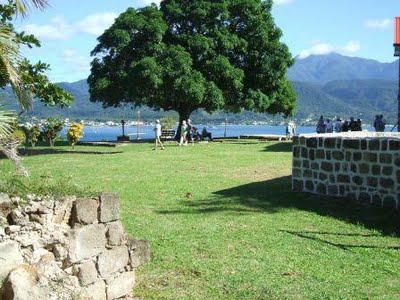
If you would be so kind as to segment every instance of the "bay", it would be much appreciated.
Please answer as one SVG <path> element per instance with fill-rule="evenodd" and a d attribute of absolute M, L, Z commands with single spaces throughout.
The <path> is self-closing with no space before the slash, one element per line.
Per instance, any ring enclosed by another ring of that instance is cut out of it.
<path fill-rule="evenodd" d="M 226 137 L 237 137 L 241 135 L 266 135 L 270 134 L 279 135 L 285 135 L 286 130 L 286 126 L 258 125 L 226 125 Z M 93 142 L 94 141 L 116 141 L 118 135 L 122 135 L 122 130 L 120 126 L 84 126 L 84 136 L 81 141 Z M 126 126 L 125 130 L 125 134 L 129 135 L 131 140 L 153 139 L 154 135 L 153 126 L 149 125 L 143 125 L 138 128 L 135 126 Z M 201 133 L 202 128 L 206 127 L 207 131 L 211 132 L 214 138 L 224 137 L 225 131 L 225 125 L 201 126 L 203 125 L 196 126 Z M 304 134 L 315 133 L 315 126 L 297 126 L 297 134 Z M 374 131 L 371 126 L 363 126 L 364 130 Z M 61 135 L 65 138 L 67 132 L 64 130 Z"/>

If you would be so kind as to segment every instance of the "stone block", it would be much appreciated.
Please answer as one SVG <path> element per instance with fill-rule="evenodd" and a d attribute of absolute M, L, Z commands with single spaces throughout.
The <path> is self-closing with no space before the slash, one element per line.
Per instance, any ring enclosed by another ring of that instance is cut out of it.
<path fill-rule="evenodd" d="M 381 140 L 381 150 L 383 151 L 387 151 L 389 149 L 388 140 Z"/>
<path fill-rule="evenodd" d="M 304 147 L 301 147 L 301 151 L 300 149 L 301 153 L 301 157 L 304 158 L 308 158 L 308 149 Z"/>
<path fill-rule="evenodd" d="M 303 170 L 303 177 L 306 178 L 312 178 L 313 176 L 312 171 L 308 169 L 304 169 L 306 170 Z"/>
<path fill-rule="evenodd" d="M 86 286 L 95 282 L 98 280 L 98 272 L 95 265 L 95 262 L 91 260 L 88 260 L 84 261 L 80 264 L 74 266 L 75 271 L 74 272 L 78 278 L 80 283 L 82 286 Z"/>
<path fill-rule="evenodd" d="M 314 192 L 314 183 L 312 181 L 308 180 L 305 182 L 305 190 L 312 192 Z"/>
<path fill-rule="evenodd" d="M 322 184 L 323 183 L 318 183 L 317 185 L 316 192 L 320 195 L 325 195 L 327 194 L 327 190 L 326 185 Z"/>
<path fill-rule="evenodd" d="M 357 164 L 352 163 L 350 166 L 351 172 L 356 173 L 358 172 L 358 168 Z"/>
<path fill-rule="evenodd" d="M 374 163 L 376 163 L 378 158 L 377 154 L 376 153 L 366 152 L 367 153 L 363 153 L 363 160 L 367 162 Z"/>
<path fill-rule="evenodd" d="M 349 162 L 352 160 L 352 152 L 348 151 L 346 151 L 345 154 L 345 160 Z"/>
<path fill-rule="evenodd" d="M 394 151 L 396 151 L 400 150 L 400 140 L 389 140 L 389 150 Z"/>
<path fill-rule="evenodd" d="M 380 153 L 379 159 L 380 163 L 387 164 L 392 164 L 393 159 L 392 158 L 394 157 L 390 154 L 382 153 L 381 155 Z"/>
<path fill-rule="evenodd" d="M 148 241 L 130 239 L 127 244 L 128 246 L 130 257 L 130 261 L 131 267 L 136 268 L 150 261 L 150 257 L 151 255 L 149 243 Z"/>
<path fill-rule="evenodd" d="M 325 154 L 326 154 L 326 160 L 331 160 L 332 158 L 332 156 L 331 151 L 327 150 Z"/>
<path fill-rule="evenodd" d="M 299 136 L 293 136 L 292 139 L 292 144 L 294 145 L 298 145 L 300 142 Z"/>
<path fill-rule="evenodd" d="M 379 194 L 375 194 L 372 196 L 372 200 L 371 204 L 376 207 L 382 207 L 382 199 L 380 195 Z"/>
<path fill-rule="evenodd" d="M 345 174 L 338 174 L 337 178 L 337 182 L 340 183 L 350 183 L 350 176 Z"/>
<path fill-rule="evenodd" d="M 319 180 L 324 181 L 326 181 L 328 179 L 328 175 L 324 173 L 319 173 Z"/>
<path fill-rule="evenodd" d="M 105 228 L 104 224 L 92 224 L 84 227 L 71 230 L 69 238 L 69 259 L 70 263 L 74 263 L 78 262 L 82 260 L 89 259 L 101 253 L 105 249 L 107 242 Z"/>
<path fill-rule="evenodd" d="M 131 271 L 133 272 L 129 272 L 123 273 L 119 276 L 113 279 L 108 282 L 107 295 L 107 299 L 110 300 L 121 298 L 127 295 L 131 295 L 132 293 L 133 288 L 135 284 L 135 272 Z"/>
<path fill-rule="evenodd" d="M 18 243 L 14 241 L 9 241 L 1 243 L 0 244 L 0 282 L 8 275 L 10 271 L 19 265 L 23 263 L 23 257 L 21 252 L 20 251 Z"/>
<path fill-rule="evenodd" d="M 76 197 L 64 197 L 55 202 L 54 209 L 54 211 L 53 222 L 57 224 L 68 224 L 71 215 L 73 204 L 76 199 Z"/>
<path fill-rule="evenodd" d="M 306 138 L 304 137 L 300 137 L 299 142 L 300 140 L 300 145 L 305 146 L 306 144 Z"/>
<path fill-rule="evenodd" d="M 335 165 L 335 171 L 338 172 L 342 169 L 342 165 L 340 162 L 336 162 Z M 344 167 L 345 165 L 344 170 L 347 170 L 348 166 L 345 162 L 345 164 L 343 165 Z"/>
<path fill-rule="evenodd" d="M 369 140 L 368 143 L 368 149 L 372 151 L 376 151 L 380 150 L 380 141 L 376 139 L 372 139 L 374 140 Z"/>
<path fill-rule="evenodd" d="M 334 196 L 338 195 L 339 190 L 337 185 L 329 185 L 327 191 L 329 196 L 330 195 Z"/>
<path fill-rule="evenodd" d="M 122 223 L 119 221 L 111 223 L 110 222 L 107 226 L 107 231 L 106 235 L 108 240 L 108 245 L 111 246 L 120 246 L 125 237 L 124 229 Z"/>
<path fill-rule="evenodd" d="M 87 299 L 90 300 L 107 300 L 106 287 L 106 285 L 104 281 L 103 280 L 99 280 L 99 281 L 87 286 L 83 289 L 84 293 L 86 296 L 85 300 Z"/>
<path fill-rule="evenodd" d="M 374 187 L 375 189 L 378 185 L 378 178 L 374 177 L 368 177 L 367 180 L 367 185 L 370 187 Z"/>
<path fill-rule="evenodd" d="M 310 149 L 309 152 L 309 159 L 312 161 L 316 160 L 315 159 L 315 149 Z"/>
<path fill-rule="evenodd" d="M 353 161 L 361 161 L 362 157 L 362 153 L 358 152 L 354 152 L 352 158 L 353 156 Z"/>
<path fill-rule="evenodd" d="M 318 144 L 317 138 L 310 138 L 306 140 L 306 144 L 307 148 L 317 148 Z"/>
<path fill-rule="evenodd" d="M 319 163 L 315 162 L 312 162 L 310 167 L 311 167 L 312 170 L 319 170 L 320 166 L 319 168 Z"/>
<path fill-rule="evenodd" d="M 337 141 L 336 147 L 337 149 L 341 149 L 342 147 L 342 139 L 338 138 Z"/>
<path fill-rule="evenodd" d="M 363 177 L 359 176 L 353 176 L 352 178 L 352 182 L 355 184 L 360 186 L 363 185 L 364 179 L 363 181 Z"/>
<path fill-rule="evenodd" d="M 129 256 L 128 249 L 125 245 L 108 250 L 106 250 L 100 254 L 98 258 L 97 265 L 100 274 L 104 279 L 112 274 L 122 270 L 128 265 L 129 261 Z"/>
<path fill-rule="evenodd" d="M 298 180 L 294 179 L 292 181 L 292 190 L 296 192 L 300 192 L 304 190 L 303 189 L 304 185 L 302 180 Z"/>
<path fill-rule="evenodd" d="M 292 172 L 292 176 L 296 178 L 301 178 L 302 176 L 302 171 L 301 169 L 293 168 Z"/>
<path fill-rule="evenodd" d="M 381 175 L 381 166 L 379 165 L 374 165 L 371 167 L 371 171 L 372 175 L 377 176 Z"/>
<path fill-rule="evenodd" d="M 386 176 L 392 176 L 393 174 L 394 168 L 390 166 L 383 166 L 382 169 L 382 174 Z"/>
<path fill-rule="evenodd" d="M 322 149 L 317 149 L 316 154 L 316 159 L 323 159 L 321 160 L 325 159 L 325 151 Z"/>
<path fill-rule="evenodd" d="M 44 291 L 40 288 L 39 281 L 39 276 L 38 271 L 35 267 L 28 265 L 21 265 L 11 271 L 3 285 L 2 294 L 2 299 L 24 300 L 28 299 L 33 300 L 41 300 L 46 298 Z"/>
<path fill-rule="evenodd" d="M 400 167 L 400 158 L 398 157 L 397 156 L 394 160 L 394 164 L 398 167 Z"/>
<path fill-rule="evenodd" d="M 294 159 L 293 158 L 293 162 L 292 166 L 295 168 L 300 168 L 302 164 L 300 160 Z"/>
<path fill-rule="evenodd" d="M 300 147 L 298 146 L 294 146 L 293 149 L 293 157 L 296 158 L 300 158 Z"/>
<path fill-rule="evenodd" d="M 110 193 L 103 193 L 100 197 L 100 222 L 104 223 L 106 222 L 110 222 L 119 220 L 119 199 L 117 195 L 118 194 Z"/>
<path fill-rule="evenodd" d="M 352 149 L 359 150 L 360 148 L 360 140 L 356 139 L 358 140 L 344 140 L 343 143 L 343 147 L 348 149 Z"/>
<path fill-rule="evenodd" d="M 395 188 L 394 187 L 394 180 L 390 178 L 380 178 L 379 181 L 381 187 L 387 189 Z"/>
<path fill-rule="evenodd" d="M 336 148 L 336 138 L 326 138 L 324 142 L 324 147 L 328 149 L 332 149 Z"/>
<path fill-rule="evenodd" d="M 341 151 L 333 151 L 332 154 L 333 159 L 340 161 L 344 159 L 344 153 Z"/>
<path fill-rule="evenodd" d="M 368 146 L 367 148 L 367 141 L 365 140 L 361 140 L 360 142 L 361 146 L 361 150 L 367 150 Z"/>
<path fill-rule="evenodd" d="M 321 168 L 322 170 L 327 172 L 331 172 L 333 171 L 333 167 L 332 163 L 326 162 L 322 162 L 321 164 Z"/>
<path fill-rule="evenodd" d="M 72 220 L 76 223 L 85 225 L 90 224 L 97 223 L 98 219 L 98 211 L 99 205 L 98 200 L 94 199 L 88 199 L 82 198 L 75 201 L 73 206 L 72 215 Z"/>
<path fill-rule="evenodd" d="M 302 167 L 307 169 L 308 168 L 310 167 L 310 162 L 307 160 L 303 160 L 302 163 Z"/>
<path fill-rule="evenodd" d="M 324 139 L 320 137 L 318 139 L 318 147 L 321 148 L 323 147 L 324 143 Z"/>
<path fill-rule="evenodd" d="M 370 168 L 370 166 L 368 164 L 364 163 L 363 163 L 359 165 L 359 172 L 362 174 L 369 174 Z"/>

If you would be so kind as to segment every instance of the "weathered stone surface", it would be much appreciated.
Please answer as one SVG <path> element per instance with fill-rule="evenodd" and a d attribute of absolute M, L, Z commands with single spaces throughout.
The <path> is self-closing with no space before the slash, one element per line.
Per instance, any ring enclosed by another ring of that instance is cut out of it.
<path fill-rule="evenodd" d="M 329 195 L 336 196 L 338 194 L 339 190 L 337 185 L 329 185 L 327 191 Z"/>
<path fill-rule="evenodd" d="M 316 159 L 325 159 L 325 151 L 322 149 L 317 149 L 316 154 Z"/>
<path fill-rule="evenodd" d="M 312 161 L 316 160 L 315 159 L 315 149 L 310 149 L 309 152 L 309 159 Z"/>
<path fill-rule="evenodd" d="M 389 178 L 380 178 L 379 182 L 382 187 L 386 189 L 389 189 L 394 188 L 394 183 L 393 179 Z"/>
<path fill-rule="evenodd" d="M 344 159 L 344 153 L 340 151 L 333 151 L 332 154 L 333 159 L 340 161 Z"/>
<path fill-rule="evenodd" d="M 1 193 L 0 194 L 0 204 L 7 203 L 11 203 L 11 199 L 10 198 L 7 194 Z"/>
<path fill-rule="evenodd" d="M 371 196 L 370 194 L 366 192 L 361 192 L 359 196 L 359 200 L 361 203 L 368 204 L 371 202 Z"/>
<path fill-rule="evenodd" d="M 28 225 L 29 221 L 29 217 L 24 213 L 18 210 L 13 210 L 12 212 L 7 215 L 7 220 L 10 225 L 17 225 L 24 226 Z"/>
<path fill-rule="evenodd" d="M 303 160 L 302 163 L 302 167 L 305 168 L 309 168 L 310 166 L 310 161 L 308 160 Z"/>
<path fill-rule="evenodd" d="M 293 162 L 293 166 L 292 164 L 293 168 L 300 168 L 302 165 L 301 161 L 299 160 L 294 159 Z"/>
<path fill-rule="evenodd" d="M 372 163 L 376 163 L 378 158 L 378 157 L 376 153 L 366 152 L 367 153 L 363 153 L 363 157 L 364 161 L 370 162 Z"/>
<path fill-rule="evenodd" d="M 103 193 L 100 197 L 100 222 L 108 222 L 115 221 L 119 219 L 119 200 L 117 194 L 111 193 Z"/>
<path fill-rule="evenodd" d="M 144 264 L 149 262 L 151 254 L 149 242 L 147 241 L 130 239 L 128 242 L 128 246 L 130 257 L 130 263 L 133 268 L 136 268 Z"/>
<path fill-rule="evenodd" d="M 368 174 L 370 170 L 370 168 L 369 164 L 363 163 L 359 165 L 359 172 L 362 174 Z"/>
<path fill-rule="evenodd" d="M 304 158 L 308 158 L 308 149 L 304 147 L 301 147 L 300 152 L 301 150 L 301 157 Z"/>
<path fill-rule="evenodd" d="M 306 145 L 309 148 L 317 148 L 318 144 L 317 138 L 309 138 L 308 140 L 307 138 Z"/>
<path fill-rule="evenodd" d="M 104 224 L 92 224 L 81 228 L 77 228 L 71 231 L 69 238 L 69 260 L 71 263 L 75 263 L 79 261 L 91 258 L 101 253 L 105 247 L 107 242 L 105 228 Z"/>
<path fill-rule="evenodd" d="M 382 207 L 382 199 L 380 195 L 376 194 L 375 193 L 372 197 L 372 203 L 370 203 L 374 206 L 378 207 Z"/>
<path fill-rule="evenodd" d="M 367 185 L 371 187 L 377 187 L 378 185 L 378 178 L 374 177 L 368 177 L 367 180 Z"/>
<path fill-rule="evenodd" d="M 10 271 L 19 265 L 23 263 L 23 257 L 20 251 L 18 243 L 14 241 L 6 241 L 8 242 L 0 243 L 0 282 L 8 275 Z"/>
<path fill-rule="evenodd" d="M 75 272 L 74 272 L 77 276 L 81 285 L 86 286 L 95 282 L 98 280 L 98 273 L 95 264 L 95 262 L 91 260 L 86 260 L 81 263 L 81 264 L 74 266 L 75 270 Z"/>
<path fill-rule="evenodd" d="M 338 174 L 337 178 L 337 182 L 340 183 L 350 183 L 350 176 L 345 174 Z"/>
<path fill-rule="evenodd" d="M 76 199 L 76 197 L 64 197 L 55 203 L 54 207 L 54 211 L 53 222 L 57 224 L 68 223 L 70 218 L 73 204 Z"/>
<path fill-rule="evenodd" d="M 353 149 L 359 150 L 360 148 L 360 140 L 344 140 L 343 142 L 343 146 L 344 148 Z"/>
<path fill-rule="evenodd" d="M 108 244 L 111 246 L 120 246 L 125 238 L 124 229 L 122 223 L 119 221 L 115 222 L 114 222 L 107 225 L 107 231 L 106 235 L 108 240 Z"/>
<path fill-rule="evenodd" d="M 305 186 L 306 190 L 313 192 L 314 190 L 314 183 L 312 181 L 308 180 L 305 182 Z"/>
<path fill-rule="evenodd" d="M 377 176 L 379 176 L 381 173 L 381 166 L 379 165 L 374 165 L 371 167 L 371 171 L 372 175 Z"/>
<path fill-rule="evenodd" d="M 362 157 L 362 153 L 358 152 L 354 152 L 353 155 L 353 161 L 361 161 Z"/>
<path fill-rule="evenodd" d="M 17 232 L 21 231 L 21 226 L 17 225 L 9 225 L 11 226 L 6 226 L 4 229 L 6 234 L 9 235 L 10 235 Z"/>
<path fill-rule="evenodd" d="M 376 151 L 378 151 L 380 148 L 380 141 L 378 140 L 369 140 L 368 142 L 368 146 L 369 150 Z"/>
<path fill-rule="evenodd" d="M 90 224 L 97 223 L 98 219 L 98 211 L 99 205 L 98 200 L 94 199 L 79 199 L 74 202 L 73 210 L 72 211 L 72 215 L 74 222 L 87 225 L 88 224 Z"/>
<path fill-rule="evenodd" d="M 392 160 L 393 156 L 390 154 L 381 153 L 379 156 L 379 159 L 380 163 L 387 164 L 392 164 L 393 158 Z"/>
<path fill-rule="evenodd" d="M 303 191 L 303 181 L 301 180 L 293 180 L 292 183 L 292 190 L 298 192 Z"/>
<path fill-rule="evenodd" d="M 300 158 L 300 147 L 298 146 L 294 146 L 293 149 L 293 157 L 296 158 Z"/>
<path fill-rule="evenodd" d="M 135 283 L 135 273 L 133 272 L 126 272 L 108 282 L 107 294 L 107 298 L 108 300 L 112 300 L 120 298 L 124 296 L 132 293 L 132 290 Z"/>
<path fill-rule="evenodd" d="M 324 144 L 324 148 L 330 148 L 328 149 L 336 148 L 336 139 L 334 138 L 326 138 Z"/>
<path fill-rule="evenodd" d="M 106 289 L 106 284 L 103 280 L 99 280 L 99 281 L 87 286 L 83 289 L 83 291 L 86 297 L 85 300 L 107 300 Z M 123 294 L 121 297 L 124 296 Z"/>
<path fill-rule="evenodd" d="M 383 166 L 382 169 L 382 174 L 386 176 L 390 176 L 393 175 L 394 168 L 391 166 Z"/>
<path fill-rule="evenodd" d="M 295 168 L 292 170 L 292 176 L 296 178 L 300 178 L 302 177 L 302 173 L 301 169 Z"/>
<path fill-rule="evenodd" d="M 32 266 L 26 265 L 21 265 L 12 271 L 7 278 L 3 286 L 2 293 L 3 299 L 22 300 L 41 300 L 46 299 L 45 294 L 40 288 L 39 283 L 39 275 L 36 268 Z"/>
<path fill-rule="evenodd" d="M 398 140 L 389 140 L 389 150 L 396 150 L 394 151 L 400 150 L 400 141 Z"/>
<path fill-rule="evenodd" d="M 321 168 L 322 170 L 327 172 L 331 172 L 333 171 L 333 167 L 332 163 L 324 162 L 321 163 Z"/>
<path fill-rule="evenodd" d="M 307 169 L 304 169 L 303 172 L 303 177 L 306 178 L 312 178 L 312 174 L 313 175 L 311 170 Z"/>
<path fill-rule="evenodd" d="M 105 278 L 114 273 L 124 269 L 124 268 L 129 262 L 129 257 L 128 248 L 125 246 L 119 246 L 121 247 L 116 247 L 110 250 L 107 250 L 101 253 L 98 258 L 97 264 L 100 275 Z"/>

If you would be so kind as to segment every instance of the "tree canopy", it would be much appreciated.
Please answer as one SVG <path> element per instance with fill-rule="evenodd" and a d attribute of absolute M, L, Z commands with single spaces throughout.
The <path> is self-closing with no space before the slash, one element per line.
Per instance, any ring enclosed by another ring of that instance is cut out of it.
<path fill-rule="evenodd" d="M 155 109 L 174 110 L 178 112 L 181 120 L 188 118 L 194 110 L 202 108 L 209 112 L 221 109 L 237 112 L 243 109 L 261 112 L 292 114 L 295 107 L 296 96 L 286 76 L 287 69 L 294 63 L 287 46 L 279 40 L 283 34 L 275 24 L 271 14 L 272 0 L 199 0 L 195 1 L 175 0 L 163 0 L 159 7 L 153 5 L 139 9 L 129 8 L 116 19 L 113 25 L 98 38 L 98 44 L 91 53 L 94 58 L 91 65 L 91 74 L 88 79 L 91 101 L 102 102 L 104 107 L 116 107 L 129 103 L 137 105 L 147 105 Z"/>

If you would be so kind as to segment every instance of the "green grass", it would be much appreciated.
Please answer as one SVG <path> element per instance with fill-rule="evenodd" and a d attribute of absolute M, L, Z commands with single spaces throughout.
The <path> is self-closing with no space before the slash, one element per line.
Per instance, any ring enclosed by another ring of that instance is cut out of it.
<path fill-rule="evenodd" d="M 142 299 L 253 299 L 400 299 L 400 235 L 399 214 L 387 211 L 362 207 L 348 202 L 290 192 L 291 155 L 289 143 L 259 143 L 255 141 L 203 144 L 185 147 L 168 144 L 165 151 L 152 151 L 151 144 L 140 144 L 114 149 L 123 153 L 98 155 L 88 154 L 54 154 L 26 157 L 24 163 L 32 171 L 32 180 L 24 183 L 27 189 L 34 188 L 44 175 L 51 178 L 50 182 L 64 182 L 67 186 L 66 190 L 91 193 L 95 191 L 114 191 L 120 193 L 123 221 L 127 230 L 135 237 L 151 241 L 152 261 L 138 270 L 135 294 Z M 0 172 L 7 175 L 13 168 L 7 160 L 0 160 Z M 108 148 L 95 147 L 96 151 L 113 151 Z M 77 150 L 87 150 L 89 147 L 77 147 Z"/>

